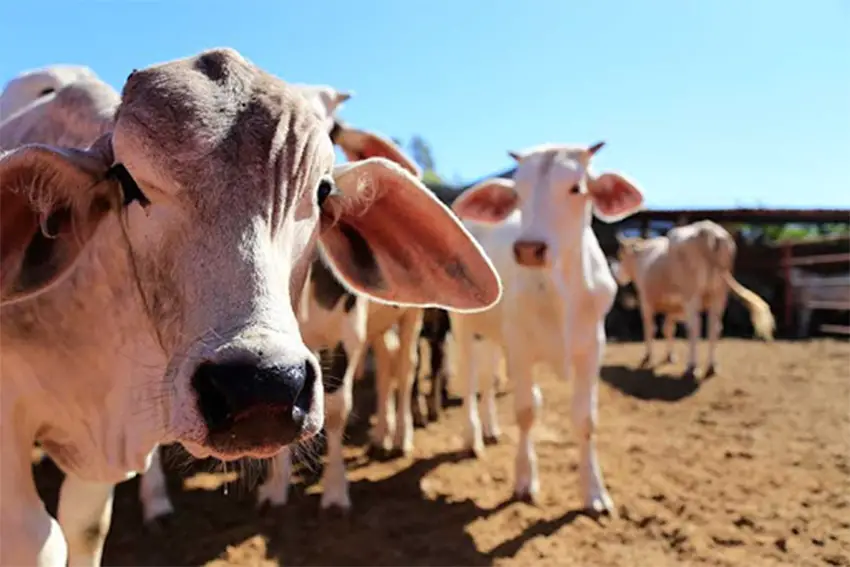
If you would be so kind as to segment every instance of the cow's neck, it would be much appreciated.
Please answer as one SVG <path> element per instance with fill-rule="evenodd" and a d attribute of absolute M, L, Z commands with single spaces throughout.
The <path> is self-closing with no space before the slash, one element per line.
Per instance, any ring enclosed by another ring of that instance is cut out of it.
<path fill-rule="evenodd" d="M 72 274 L 60 285 L 37 299 L 2 310 L 4 351 L 13 350 L 21 366 L 11 379 L 17 381 L 15 390 L 25 411 L 40 416 L 39 433 L 48 446 L 53 442 L 60 453 L 56 460 L 66 469 L 81 468 L 80 476 L 91 478 L 113 477 L 122 469 L 135 469 L 165 427 L 164 410 L 161 406 L 165 357 L 154 336 L 133 279 L 129 262 L 117 218 L 109 217 L 101 227 Z"/>

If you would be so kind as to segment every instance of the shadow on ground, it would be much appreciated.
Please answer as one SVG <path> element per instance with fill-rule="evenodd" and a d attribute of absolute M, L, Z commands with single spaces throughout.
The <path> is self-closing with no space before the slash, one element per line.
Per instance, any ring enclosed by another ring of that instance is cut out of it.
<path fill-rule="evenodd" d="M 643 400 L 650 400 L 674 402 L 687 398 L 697 392 L 701 384 L 697 378 L 670 374 L 659 374 L 657 368 L 635 368 L 619 365 L 615 366 L 603 366 L 600 371 L 601 380 L 628 396 Z"/>

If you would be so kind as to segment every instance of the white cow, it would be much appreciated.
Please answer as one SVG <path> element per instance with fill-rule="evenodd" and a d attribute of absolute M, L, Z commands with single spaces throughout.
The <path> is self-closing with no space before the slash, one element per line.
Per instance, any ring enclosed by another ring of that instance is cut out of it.
<path fill-rule="evenodd" d="M 378 158 L 333 167 L 334 151 L 319 116 L 299 91 L 256 67 L 232 49 L 216 49 L 130 73 L 118 104 L 108 94 L 76 84 L 41 98 L 0 126 L 1 146 L 16 148 L 1 154 L 0 359 L 3 456 L 0 489 L 0 563 L 14 565 L 98 564 L 110 518 L 113 485 L 145 469 L 156 444 L 178 442 L 194 456 L 227 459 L 272 457 L 288 444 L 312 437 L 323 425 L 321 371 L 300 334 L 294 313 L 317 245 L 336 274 L 350 288 L 377 301 L 472 311 L 489 307 L 500 298 L 501 286 L 493 267 L 466 230 L 420 182 L 392 162 Z M 88 112 L 104 133 L 89 149 L 62 149 L 49 145 L 22 145 L 46 129 L 63 129 L 62 108 Z M 58 524 L 45 510 L 31 477 L 30 452 L 36 441 L 67 475 L 60 497 Z M 414 225 L 404 220 L 409 215 L 426 221 Z"/>
<path fill-rule="evenodd" d="M 753 326 L 757 336 L 771 340 L 775 324 L 769 305 L 757 295 L 737 282 L 732 273 L 736 252 L 736 245 L 732 236 L 723 227 L 709 220 L 701 220 L 688 225 L 672 228 L 667 235 L 648 239 L 621 239 L 615 276 L 622 286 L 634 281 L 638 295 L 641 312 L 646 350 L 641 365 L 648 365 L 652 358 L 652 345 L 655 332 L 654 317 L 656 313 L 664 314 L 663 333 L 667 343 L 667 362 L 673 362 L 673 340 L 676 322 L 686 321 L 689 342 L 688 361 L 685 377 L 695 376 L 697 342 L 701 329 L 700 313 L 706 310 L 708 317 L 708 331 L 709 353 L 705 376 L 712 376 L 717 372 L 716 349 L 722 327 L 722 317 L 727 304 L 729 289 L 749 308 Z"/>
<path fill-rule="evenodd" d="M 536 457 L 530 433 L 543 399 L 532 377 L 535 366 L 543 363 L 564 379 L 571 375 L 574 380 L 572 418 L 579 444 L 579 471 L 581 496 L 588 510 L 611 511 L 613 506 L 598 466 L 594 436 L 597 418 L 598 374 L 606 340 L 604 318 L 614 302 L 617 286 L 591 227 L 592 215 L 611 223 L 637 211 L 644 201 L 638 186 L 618 173 L 590 174 L 590 160 L 603 144 L 587 147 L 544 145 L 511 155 L 519 162 L 513 181 L 494 178 L 477 184 L 458 197 L 452 207 L 493 260 L 505 288 L 503 300 L 492 309 L 472 315 L 450 314 L 456 350 L 457 377 L 465 381 L 465 447 L 479 455 L 484 448 L 476 404 L 478 373 L 474 367 L 473 344 L 480 339 L 504 350 L 508 375 L 514 382 L 515 410 L 520 436 L 516 461 L 515 496 L 534 499 L 539 487 Z M 482 384 L 485 433 L 492 438 L 498 433 L 491 384 Z M 485 381 L 492 381 L 493 371 L 484 374 Z"/>

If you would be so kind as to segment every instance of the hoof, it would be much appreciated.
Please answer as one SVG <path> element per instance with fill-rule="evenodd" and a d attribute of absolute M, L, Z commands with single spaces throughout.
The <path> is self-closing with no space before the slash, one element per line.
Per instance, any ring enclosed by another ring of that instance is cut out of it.
<path fill-rule="evenodd" d="M 710 365 L 709 365 L 706 371 L 704 376 L 705 378 L 709 378 L 714 376 L 717 374 L 717 370 L 716 366 L 714 364 Z"/>
<path fill-rule="evenodd" d="M 387 449 L 383 446 L 376 445 L 371 443 L 366 450 L 366 454 L 368 458 L 376 460 L 383 460 L 387 458 L 388 453 Z"/>
<path fill-rule="evenodd" d="M 672 354 L 668 354 L 664 360 L 665 364 L 671 364 L 676 362 L 676 357 L 671 353 Z"/>
<path fill-rule="evenodd" d="M 536 505 L 538 500 L 537 496 L 533 491 L 527 490 L 521 490 L 519 491 L 515 491 L 513 497 L 514 501 L 523 503 L 531 505 Z"/>
<path fill-rule="evenodd" d="M 471 447 L 465 447 L 461 452 L 461 456 L 468 459 L 482 459 L 485 455 L 485 450 L 483 446 L 478 447 L 475 446 Z"/>
<path fill-rule="evenodd" d="M 344 519 L 350 517 L 350 504 L 346 505 L 339 502 L 333 502 L 329 503 L 322 503 L 320 512 L 323 517 L 330 519 Z"/>
<path fill-rule="evenodd" d="M 417 412 L 413 413 L 413 422 L 414 428 L 421 429 L 426 427 L 428 422 L 422 415 Z M 430 419 L 430 413 L 429 415 L 429 421 Z"/>
<path fill-rule="evenodd" d="M 696 376 L 695 371 L 695 367 L 691 366 L 688 366 L 684 372 L 683 374 L 683 378 L 691 380 L 695 378 Z"/>
<path fill-rule="evenodd" d="M 499 435 L 495 434 L 490 434 L 492 435 L 485 435 L 483 438 L 484 444 L 488 446 L 497 445 L 499 442 Z"/>
<path fill-rule="evenodd" d="M 651 360 L 651 356 L 648 354 L 641 359 L 639 366 L 641 368 L 645 368 L 649 366 L 650 366 Z"/>
<path fill-rule="evenodd" d="M 585 514 L 594 519 L 598 520 L 604 517 L 611 518 L 616 518 L 618 514 L 610 498 L 610 497 L 596 499 L 592 502 L 586 505 L 584 509 Z"/>

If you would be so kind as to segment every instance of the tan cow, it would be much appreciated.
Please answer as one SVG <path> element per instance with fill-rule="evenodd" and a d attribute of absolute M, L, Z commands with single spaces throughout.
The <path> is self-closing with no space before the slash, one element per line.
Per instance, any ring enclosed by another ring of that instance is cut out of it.
<path fill-rule="evenodd" d="M 57 565 L 98 564 L 110 518 L 113 485 L 146 468 L 155 445 L 177 441 L 195 456 L 232 460 L 244 457 L 268 457 L 318 432 L 323 424 L 321 369 L 300 336 L 294 312 L 317 247 L 347 287 L 376 301 L 472 311 L 487 308 L 500 299 L 501 287 L 490 261 L 451 213 L 415 178 L 386 159 L 374 158 L 334 167 L 334 151 L 321 119 L 299 91 L 253 65 L 232 49 L 216 49 L 130 73 L 118 102 L 90 96 L 92 119 L 104 132 L 90 148 L 71 150 L 49 145 L 16 145 L 6 131 L 19 135 L 48 127 L 52 106 L 67 103 L 64 89 L 42 98 L 0 126 L 0 144 L 16 149 L 0 154 L 0 253 L 0 390 L 0 444 L 3 448 L 0 490 L 1 565 Z M 44 508 L 31 477 L 30 457 L 36 441 L 65 473 L 67 516 L 79 530 L 66 534 Z M 84 90 L 69 88 L 68 95 L 86 98 Z"/>
<path fill-rule="evenodd" d="M 648 365 L 652 358 L 652 343 L 655 332 L 654 317 L 656 313 L 664 313 L 663 333 L 668 345 L 667 362 L 673 361 L 672 340 L 677 322 L 684 321 L 688 328 L 689 349 L 686 376 L 694 376 L 696 364 L 696 345 L 701 326 L 699 316 L 702 311 L 708 312 L 709 359 L 706 376 L 714 375 L 717 370 L 715 355 L 729 290 L 743 301 L 749 310 L 756 335 L 767 340 L 772 338 L 775 325 L 774 318 L 766 302 L 736 281 L 732 274 L 736 250 L 735 242 L 727 231 L 712 221 L 705 220 L 671 229 L 666 236 L 644 239 L 620 239 L 620 247 L 615 274 L 621 286 L 633 281 L 637 290 L 643 323 L 646 352 L 641 364 Z"/>

